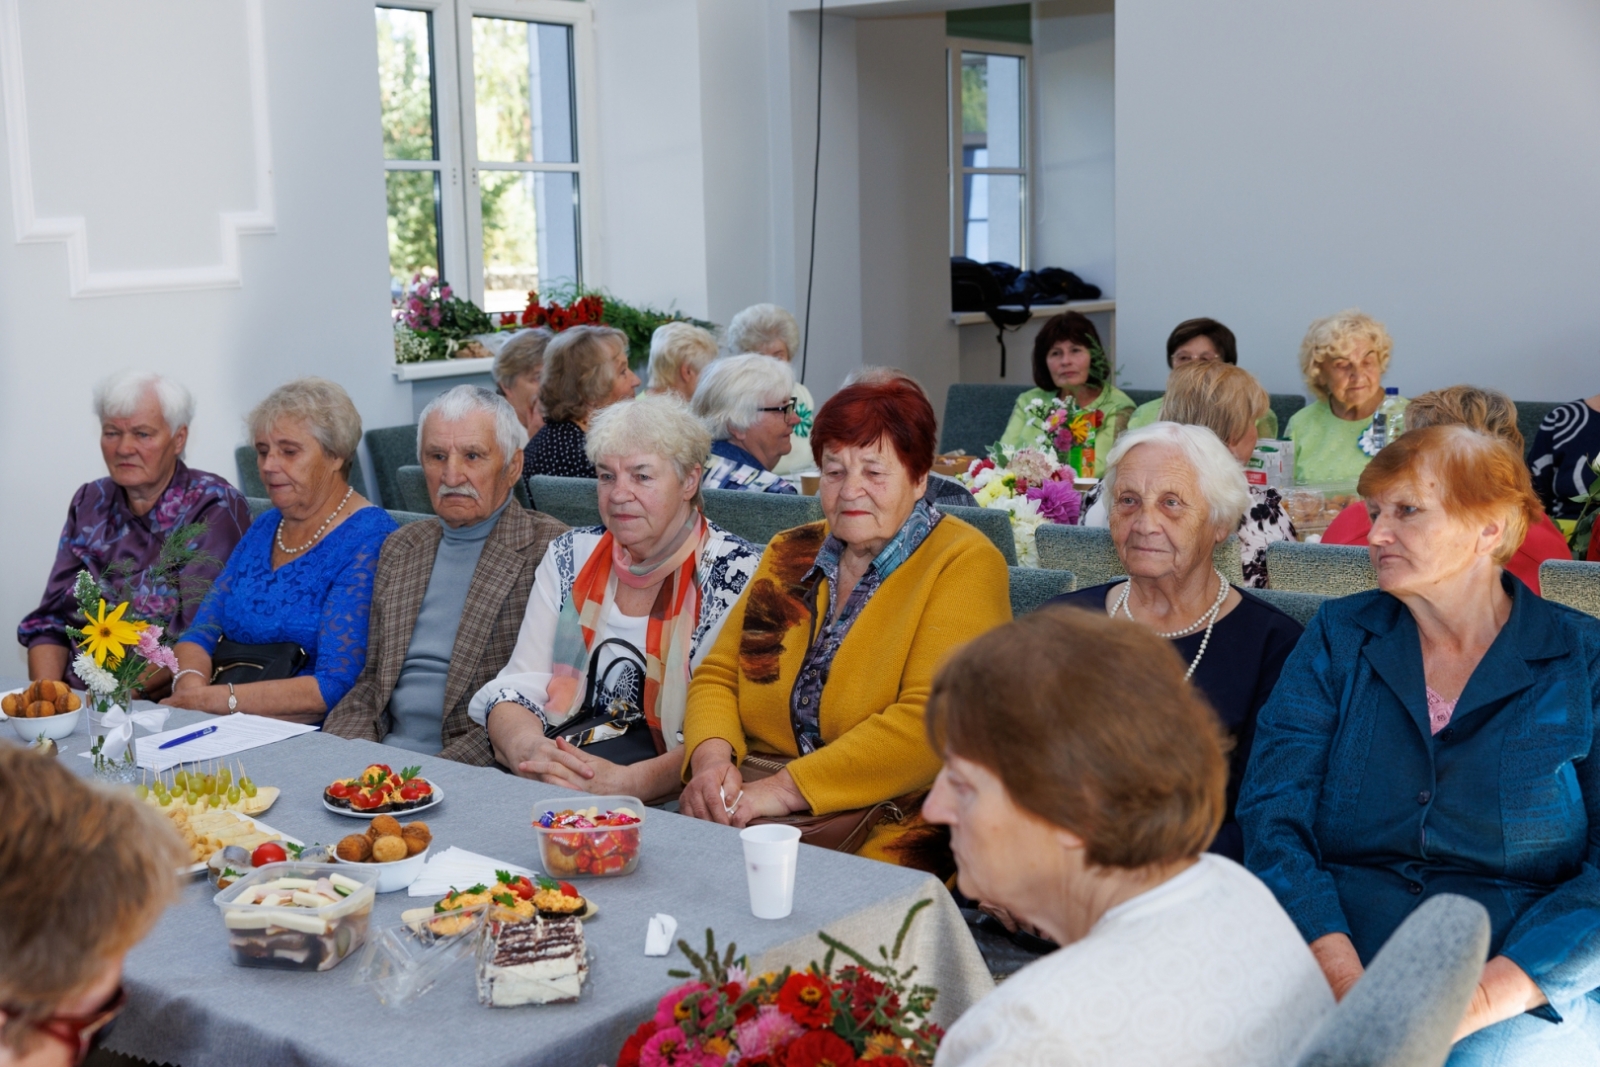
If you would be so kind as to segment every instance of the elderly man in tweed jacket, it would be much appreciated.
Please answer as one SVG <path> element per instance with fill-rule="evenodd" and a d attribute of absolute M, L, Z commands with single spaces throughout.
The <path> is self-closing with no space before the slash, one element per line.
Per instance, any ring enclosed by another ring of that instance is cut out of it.
<path fill-rule="evenodd" d="M 382 549 L 373 588 L 365 668 L 352 689 L 325 718 L 324 733 L 363 739 L 479 765 L 495 764 L 485 732 L 468 717 L 469 698 L 502 669 L 514 649 L 536 571 L 550 542 L 567 528 L 547 515 L 523 509 L 510 495 L 518 477 L 527 436 L 509 403 L 489 389 L 464 384 L 433 400 L 419 418 L 419 455 L 438 522 L 413 522 L 389 537 Z"/>

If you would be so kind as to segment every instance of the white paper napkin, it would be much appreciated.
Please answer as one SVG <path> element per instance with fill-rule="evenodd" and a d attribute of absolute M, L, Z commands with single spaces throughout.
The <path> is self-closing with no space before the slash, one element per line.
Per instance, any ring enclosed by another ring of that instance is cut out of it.
<path fill-rule="evenodd" d="M 463 891 L 475 884 L 493 885 L 496 881 L 496 870 L 505 870 L 512 874 L 534 878 L 536 874 L 529 869 L 452 846 L 445 850 L 430 856 L 422 871 L 408 889 L 408 895 L 414 897 L 440 897 L 454 888 Z"/>
<path fill-rule="evenodd" d="M 645 950 L 645 956 L 666 956 L 671 950 L 678 921 L 673 916 L 663 913 L 656 913 L 648 922 Z"/>

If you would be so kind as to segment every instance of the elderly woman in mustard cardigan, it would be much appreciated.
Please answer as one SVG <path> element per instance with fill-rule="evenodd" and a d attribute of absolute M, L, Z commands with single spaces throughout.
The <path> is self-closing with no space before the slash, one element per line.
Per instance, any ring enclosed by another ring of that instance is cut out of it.
<path fill-rule="evenodd" d="M 903 380 L 848 385 L 821 407 L 810 442 L 822 473 L 820 494 L 826 521 L 778 533 L 690 686 L 685 727 L 683 813 L 730 826 L 800 814 L 818 816 L 877 809 L 845 846 L 863 856 L 923 866 L 920 806 L 942 763 L 925 738 L 923 716 L 934 673 L 954 648 L 1011 618 L 1005 560 L 984 535 L 957 518 L 943 515 L 922 499 L 934 454 L 935 416 L 922 390 Z"/>

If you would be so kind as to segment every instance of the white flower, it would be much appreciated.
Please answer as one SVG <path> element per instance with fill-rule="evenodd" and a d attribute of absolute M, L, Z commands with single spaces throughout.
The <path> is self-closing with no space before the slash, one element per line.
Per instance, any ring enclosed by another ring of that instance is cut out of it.
<path fill-rule="evenodd" d="M 86 653 L 80 653 L 74 660 L 74 671 L 90 690 L 99 696 L 106 697 L 114 693 L 118 687 L 117 679 L 111 672 L 96 664 L 92 656 Z"/>

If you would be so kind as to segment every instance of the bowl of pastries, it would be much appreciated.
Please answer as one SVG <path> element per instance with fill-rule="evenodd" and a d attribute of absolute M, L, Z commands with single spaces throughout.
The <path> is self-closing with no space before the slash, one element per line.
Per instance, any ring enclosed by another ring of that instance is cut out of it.
<path fill-rule="evenodd" d="M 54 740 L 63 739 L 75 733 L 81 713 L 82 700 L 65 682 L 41 680 L 0 697 L 0 712 L 22 742 L 31 743 L 42 737 Z"/>
<path fill-rule="evenodd" d="M 408 888 L 420 874 L 426 861 L 431 841 L 431 832 L 425 822 L 416 821 L 403 825 L 391 815 L 380 815 L 372 820 L 365 833 L 347 835 L 334 846 L 337 862 L 378 870 L 379 874 L 376 892 L 385 893 Z"/>

